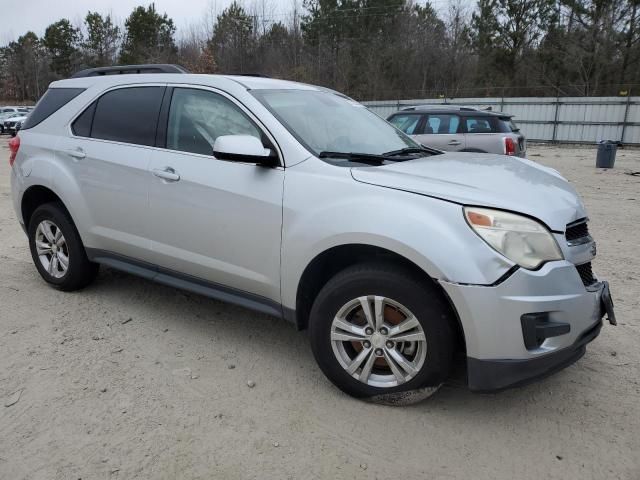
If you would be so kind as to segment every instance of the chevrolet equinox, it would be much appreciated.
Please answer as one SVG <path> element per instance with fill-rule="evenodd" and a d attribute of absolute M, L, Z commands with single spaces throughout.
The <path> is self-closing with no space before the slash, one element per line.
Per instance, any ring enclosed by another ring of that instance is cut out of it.
<path fill-rule="evenodd" d="M 522 158 L 474 153 L 444 153 L 424 147 L 354 100 L 326 88 L 253 76 L 194 75 L 172 65 L 96 68 L 53 83 L 10 144 L 12 204 L 27 235 L 34 263 L 43 280 L 62 291 L 78 290 L 93 282 L 100 264 L 282 318 L 309 332 L 314 357 L 327 378 L 348 394 L 362 398 L 399 395 L 412 390 L 434 391 L 448 378 L 455 354 L 465 356 L 468 386 L 475 391 L 489 391 L 519 385 L 561 369 L 584 355 L 586 345 L 599 334 L 604 316 L 616 323 L 608 284 L 594 276 L 591 264 L 596 252 L 583 203 L 571 185 L 557 172 Z"/>

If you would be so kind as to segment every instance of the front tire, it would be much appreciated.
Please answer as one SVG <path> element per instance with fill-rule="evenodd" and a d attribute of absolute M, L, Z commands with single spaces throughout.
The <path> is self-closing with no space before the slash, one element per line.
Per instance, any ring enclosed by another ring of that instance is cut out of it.
<path fill-rule="evenodd" d="M 89 261 L 77 230 L 64 206 L 58 202 L 42 204 L 34 211 L 29 222 L 28 232 L 31 255 L 37 270 L 45 281 L 54 287 L 64 291 L 72 291 L 81 289 L 90 284 L 96 277 L 98 270 L 98 265 Z"/>
<path fill-rule="evenodd" d="M 395 394 L 427 388 L 433 394 L 449 375 L 454 351 L 454 337 L 449 306 L 433 284 L 408 270 L 383 263 L 355 264 L 340 272 L 325 285 L 318 295 L 311 310 L 309 327 L 312 348 L 316 361 L 329 380 L 346 393 L 359 398 L 390 398 Z"/>

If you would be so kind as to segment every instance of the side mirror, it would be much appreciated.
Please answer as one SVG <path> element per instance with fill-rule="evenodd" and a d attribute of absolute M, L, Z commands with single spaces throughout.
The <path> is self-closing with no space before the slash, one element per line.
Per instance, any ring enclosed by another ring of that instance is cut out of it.
<path fill-rule="evenodd" d="M 223 160 L 254 163 L 267 166 L 276 166 L 278 163 L 275 153 L 270 149 L 264 147 L 259 139 L 253 136 L 247 135 L 224 135 L 216 138 L 213 148 L 213 155 L 217 158 Z"/>

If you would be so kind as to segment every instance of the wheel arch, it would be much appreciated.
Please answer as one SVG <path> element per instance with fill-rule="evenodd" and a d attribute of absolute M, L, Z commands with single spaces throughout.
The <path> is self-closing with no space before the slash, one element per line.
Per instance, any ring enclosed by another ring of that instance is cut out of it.
<path fill-rule="evenodd" d="M 456 310 L 451 300 L 439 283 L 422 268 L 409 259 L 397 253 L 382 247 L 359 243 L 353 243 L 334 246 L 316 255 L 308 264 L 301 275 L 296 292 L 296 306 L 295 311 L 289 313 L 299 330 L 307 329 L 311 308 L 317 295 L 326 283 L 337 273 L 352 265 L 363 262 L 375 260 L 392 264 L 410 271 L 416 275 L 432 284 L 445 300 L 450 309 L 451 317 L 455 319 L 454 326 L 457 339 L 460 347 L 465 348 L 465 340 L 463 328 Z"/>
<path fill-rule="evenodd" d="M 27 188 L 23 194 L 20 205 L 22 218 L 26 228 L 28 228 L 30 219 L 36 209 L 40 206 L 46 203 L 59 202 L 65 209 L 69 213 L 65 204 L 61 198 L 51 189 L 42 185 L 36 184 Z"/>

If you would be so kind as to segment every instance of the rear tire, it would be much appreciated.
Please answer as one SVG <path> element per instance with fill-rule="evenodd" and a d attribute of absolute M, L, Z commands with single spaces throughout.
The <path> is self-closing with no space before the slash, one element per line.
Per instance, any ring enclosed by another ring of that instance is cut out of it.
<path fill-rule="evenodd" d="M 31 216 L 28 230 L 30 250 L 35 266 L 44 280 L 54 287 L 64 291 L 72 291 L 81 289 L 90 284 L 95 278 L 98 272 L 98 265 L 89 261 L 80 236 L 67 211 L 60 202 L 45 203 L 38 207 Z"/>
<path fill-rule="evenodd" d="M 359 398 L 381 399 L 387 403 L 393 403 L 393 396 L 402 397 L 404 392 L 422 390 L 420 399 L 434 393 L 447 378 L 451 368 L 455 341 L 450 309 L 442 295 L 433 284 L 408 270 L 384 263 L 368 263 L 351 266 L 334 276 L 320 291 L 311 310 L 309 328 L 313 353 L 318 364 L 329 380 L 346 393 Z M 369 310 L 369 320 L 365 311 Z"/>

